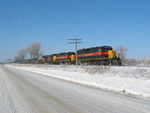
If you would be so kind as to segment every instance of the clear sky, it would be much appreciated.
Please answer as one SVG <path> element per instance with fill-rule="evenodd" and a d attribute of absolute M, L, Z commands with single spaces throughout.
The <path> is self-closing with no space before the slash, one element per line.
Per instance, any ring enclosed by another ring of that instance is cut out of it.
<path fill-rule="evenodd" d="M 82 38 L 84 43 L 80 44 L 79 48 L 93 47 L 94 46 L 109 45 L 115 48 L 121 45 L 127 47 L 129 51 L 127 56 L 130 58 L 142 58 L 150 56 L 150 0 L 0 0 L 0 61 L 8 58 L 12 58 L 17 55 L 17 51 L 22 48 L 25 48 L 33 42 L 41 42 L 42 46 L 42 51 L 46 54 L 50 54 L 60 52 L 69 51 L 73 51 L 73 45 L 68 45 L 68 38 Z"/>

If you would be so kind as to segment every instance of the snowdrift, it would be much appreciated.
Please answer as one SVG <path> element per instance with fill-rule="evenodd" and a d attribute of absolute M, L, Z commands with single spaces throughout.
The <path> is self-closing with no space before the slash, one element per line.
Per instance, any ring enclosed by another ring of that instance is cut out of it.
<path fill-rule="evenodd" d="M 74 66 L 58 65 L 60 66 L 52 65 L 6 65 L 13 68 L 21 69 L 32 72 L 38 73 L 43 75 L 52 77 L 68 81 L 85 85 L 93 87 L 107 90 L 124 93 L 126 94 L 130 94 L 139 96 L 150 97 L 150 67 L 122 67 L 124 66 L 119 67 L 99 66 L 77 66 L 79 67 Z"/>

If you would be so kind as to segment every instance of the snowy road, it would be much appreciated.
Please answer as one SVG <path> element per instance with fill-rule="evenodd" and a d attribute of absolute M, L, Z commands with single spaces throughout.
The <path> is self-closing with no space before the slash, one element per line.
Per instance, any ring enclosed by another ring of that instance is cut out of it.
<path fill-rule="evenodd" d="M 150 99 L 141 99 L 124 96 L 117 94 L 83 86 L 63 81 L 48 77 L 18 69 L 7 67 L 1 66 L 0 69 L 0 104 L 4 106 L 0 108 L 0 113 L 55 113 L 150 113 Z M 12 88 L 14 88 L 13 91 L 12 90 L 11 92 Z M 10 103 L 8 104 L 3 104 L 5 103 Z M 13 92 L 15 92 L 14 96 Z M 4 79 L 6 80 L 1 80 Z M 4 86 L 6 87 L 1 87 Z M 7 95 L 9 96 L 4 96 Z"/>

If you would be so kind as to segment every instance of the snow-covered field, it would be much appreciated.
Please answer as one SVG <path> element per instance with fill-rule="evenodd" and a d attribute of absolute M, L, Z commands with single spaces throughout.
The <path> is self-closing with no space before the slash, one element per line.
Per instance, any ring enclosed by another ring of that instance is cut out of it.
<path fill-rule="evenodd" d="M 18 65 L 13 64 L 15 65 L 6 65 L 14 68 L 21 69 L 33 72 L 38 73 L 42 75 L 49 76 L 60 79 L 89 86 L 102 89 L 118 92 L 122 93 L 135 95 L 139 96 L 150 97 L 150 67 L 114 67 L 94 66 L 78 66 L 80 67 L 72 66 L 68 66 L 62 65 L 58 66 L 54 65 Z"/>

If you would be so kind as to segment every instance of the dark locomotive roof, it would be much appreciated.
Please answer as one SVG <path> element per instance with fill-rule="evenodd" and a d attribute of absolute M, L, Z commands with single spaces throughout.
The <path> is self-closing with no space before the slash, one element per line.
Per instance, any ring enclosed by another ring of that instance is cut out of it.
<path fill-rule="evenodd" d="M 62 56 L 73 55 L 76 53 L 72 52 L 64 52 L 62 53 L 56 54 L 56 56 Z"/>
<path fill-rule="evenodd" d="M 88 48 L 84 49 L 86 48 L 82 49 L 81 49 L 77 51 L 79 55 L 80 54 L 88 53 L 97 52 L 105 52 L 109 50 L 112 50 L 112 47 L 108 46 L 101 46 L 99 47 L 94 47 Z"/>
<path fill-rule="evenodd" d="M 52 54 L 50 55 L 45 55 L 41 57 L 43 58 L 51 58 L 55 55 L 57 54 Z"/>
<path fill-rule="evenodd" d="M 64 56 L 71 55 L 75 55 L 75 53 L 73 52 L 64 52 L 56 54 L 46 55 L 42 56 L 42 58 L 52 58 L 54 56 Z"/>

